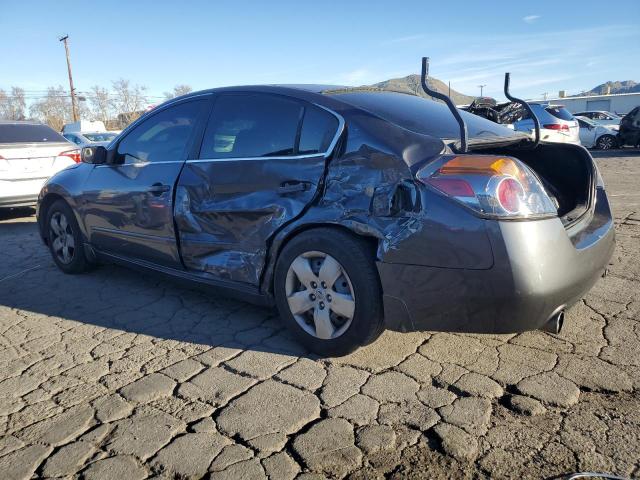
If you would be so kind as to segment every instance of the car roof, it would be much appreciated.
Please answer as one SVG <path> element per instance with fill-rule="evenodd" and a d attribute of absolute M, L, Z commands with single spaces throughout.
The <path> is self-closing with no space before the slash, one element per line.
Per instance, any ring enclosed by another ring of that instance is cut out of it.
<path fill-rule="evenodd" d="M 0 119 L 0 124 L 14 124 L 35 125 L 45 125 L 42 123 L 37 121 L 29 120 L 18 120 Z"/>

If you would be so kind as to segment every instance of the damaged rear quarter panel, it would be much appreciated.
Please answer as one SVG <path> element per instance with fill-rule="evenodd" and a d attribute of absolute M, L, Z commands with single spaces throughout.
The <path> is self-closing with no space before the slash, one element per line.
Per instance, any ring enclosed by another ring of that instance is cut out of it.
<path fill-rule="evenodd" d="M 347 123 L 347 136 L 341 153 L 329 162 L 323 194 L 302 216 L 282 229 L 274 238 L 262 283 L 262 290 L 268 292 L 278 253 L 286 242 L 298 232 L 315 226 L 332 225 L 346 228 L 358 235 L 372 239 L 377 244 L 377 261 L 454 268 L 486 269 L 493 265 L 493 256 L 483 221 L 440 195 L 430 191 L 415 180 L 415 169 L 436 157 L 443 151 L 443 143 L 438 139 L 409 132 L 370 115 L 357 112 L 351 114 L 339 112 L 344 115 Z M 401 186 L 413 189 L 415 201 L 395 211 L 386 207 L 394 204 L 394 197 Z"/>

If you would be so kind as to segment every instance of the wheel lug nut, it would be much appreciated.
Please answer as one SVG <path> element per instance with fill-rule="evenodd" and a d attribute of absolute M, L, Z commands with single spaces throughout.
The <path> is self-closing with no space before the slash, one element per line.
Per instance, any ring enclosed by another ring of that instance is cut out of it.
<path fill-rule="evenodd" d="M 321 283 L 322 288 L 326 289 L 327 287 L 326 283 L 323 281 Z"/>
<path fill-rule="evenodd" d="M 327 295 L 326 297 L 328 302 L 331 302 L 332 298 L 331 299 L 331 295 Z"/>
<path fill-rule="evenodd" d="M 310 300 L 315 301 L 316 299 L 316 295 L 314 294 L 310 294 L 309 296 Z"/>
<path fill-rule="evenodd" d="M 314 289 L 317 288 L 317 283 L 315 282 L 311 282 L 312 289 L 313 287 Z"/>
<path fill-rule="evenodd" d="M 324 309 L 325 305 L 324 302 L 320 302 L 319 307 L 321 310 Z"/>

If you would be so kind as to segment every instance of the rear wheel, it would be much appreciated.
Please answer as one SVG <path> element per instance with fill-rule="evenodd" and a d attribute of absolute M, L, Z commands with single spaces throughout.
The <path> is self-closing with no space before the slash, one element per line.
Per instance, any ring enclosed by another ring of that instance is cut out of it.
<path fill-rule="evenodd" d="M 604 135 L 600 137 L 599 137 L 596 143 L 596 147 L 599 149 L 603 150 L 607 150 L 615 148 L 617 144 L 615 137 L 611 135 Z"/>
<path fill-rule="evenodd" d="M 376 339 L 383 330 L 383 314 L 380 285 L 371 250 L 365 243 L 344 232 L 333 229 L 314 229 L 300 234 L 288 243 L 279 257 L 274 278 L 274 292 L 280 314 L 284 321 L 306 347 L 320 355 L 337 356 L 346 354 Z"/>
<path fill-rule="evenodd" d="M 91 267 L 85 255 L 82 236 L 78 225 L 72 210 L 66 202 L 62 200 L 58 200 L 49 207 L 46 218 L 46 223 L 49 248 L 53 259 L 57 266 L 64 272 L 70 274 L 80 273 L 86 271 Z"/>

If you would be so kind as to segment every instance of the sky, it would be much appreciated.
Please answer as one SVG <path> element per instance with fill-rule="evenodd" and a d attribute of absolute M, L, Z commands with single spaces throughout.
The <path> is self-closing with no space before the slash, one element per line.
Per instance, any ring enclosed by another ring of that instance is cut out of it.
<path fill-rule="evenodd" d="M 364 85 L 419 72 L 421 56 L 431 57 L 431 75 L 444 81 L 463 94 L 478 95 L 483 84 L 484 94 L 501 98 L 504 72 L 511 71 L 511 93 L 526 98 L 540 98 L 545 91 L 552 98 L 561 88 L 570 94 L 588 90 L 608 80 L 640 80 L 640 0 L 618 0 L 612 3 L 591 0 L 535 1 L 383 1 L 221 1 L 65 1 L 0 0 L 0 88 L 23 87 L 33 99 L 49 86 L 68 86 L 64 49 L 57 37 L 68 33 L 75 88 L 82 93 L 94 85 L 108 86 L 120 77 L 147 86 L 151 104 L 178 84 L 188 84 L 195 90 L 230 85 L 277 83 L 321 83 L 345 85 Z"/>

